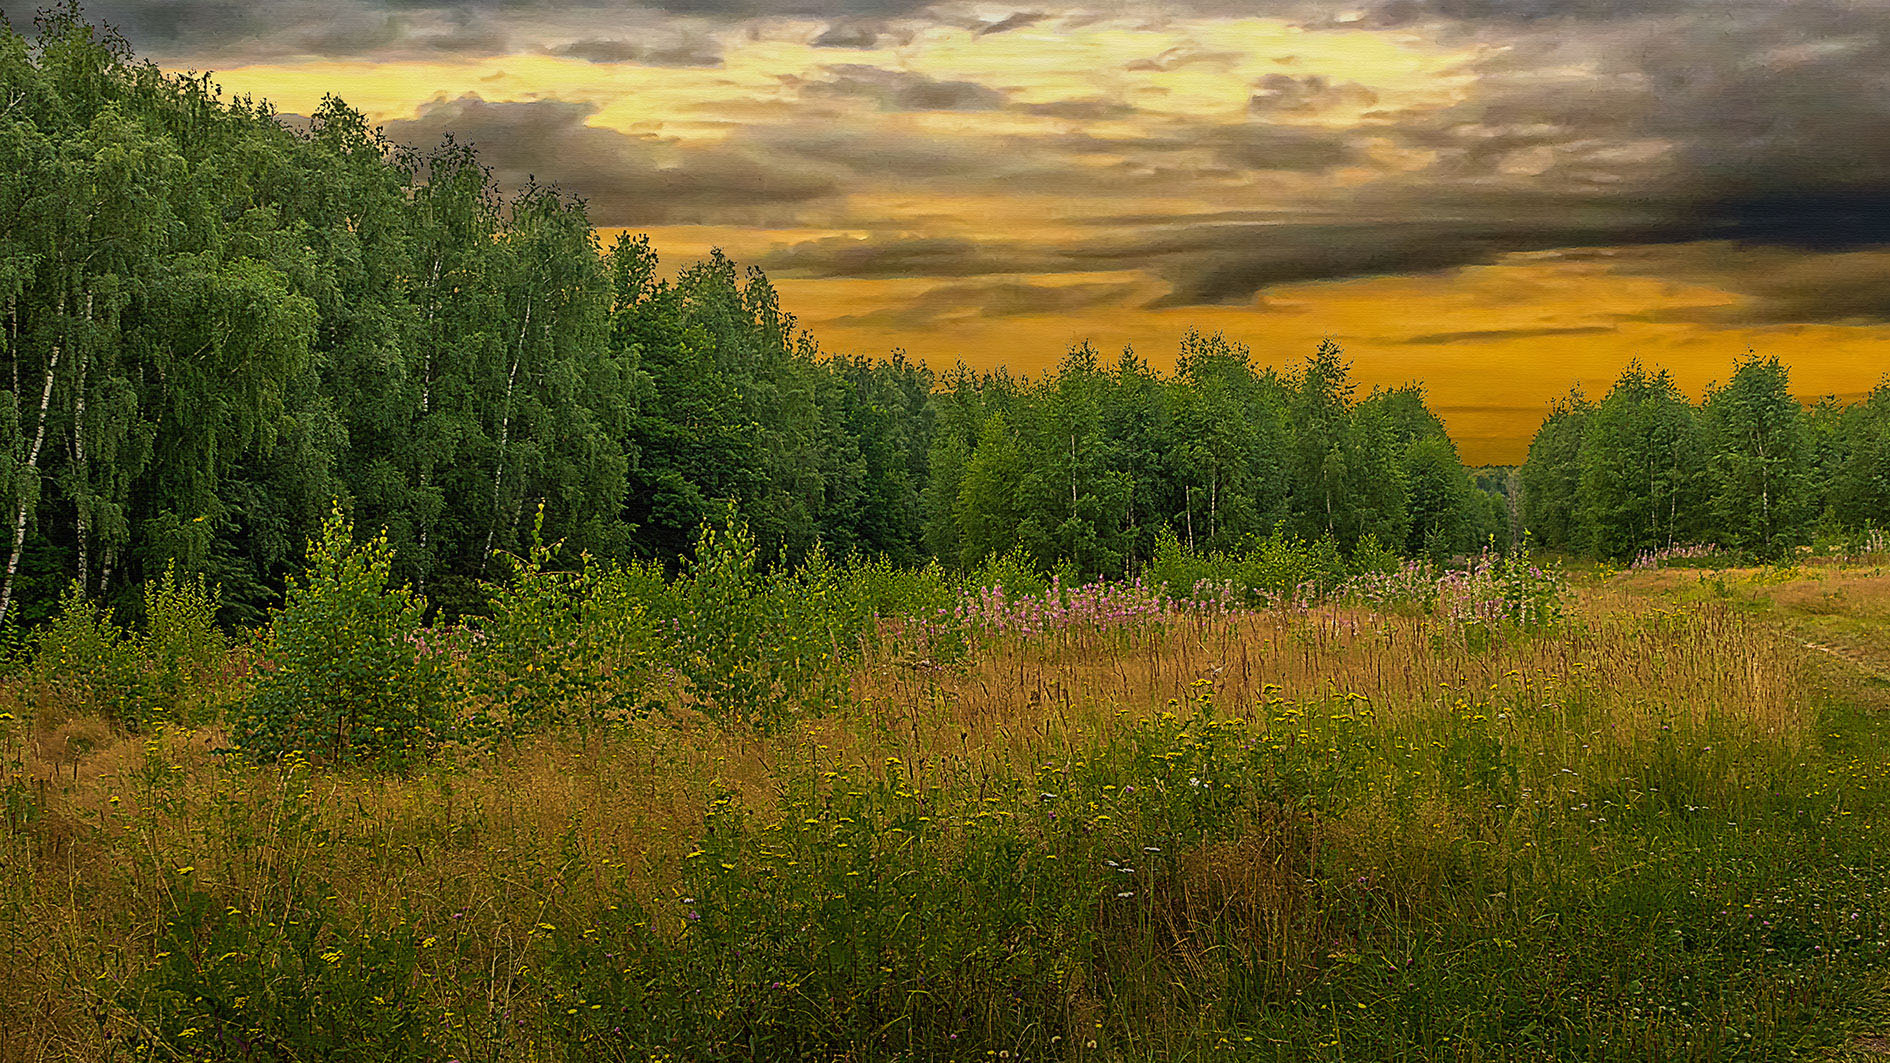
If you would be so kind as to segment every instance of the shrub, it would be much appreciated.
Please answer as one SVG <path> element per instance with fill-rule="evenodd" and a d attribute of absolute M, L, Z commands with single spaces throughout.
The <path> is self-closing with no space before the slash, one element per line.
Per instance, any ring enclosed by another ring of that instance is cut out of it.
<path fill-rule="evenodd" d="M 491 737 L 537 733 L 570 724 L 589 725 L 622 720 L 642 710 L 636 703 L 652 668 L 657 640 L 652 619 L 638 594 L 641 570 L 608 570 L 585 555 L 574 572 L 552 567 L 558 545 L 542 543 L 542 506 L 533 529 L 532 545 L 525 557 L 506 556 L 510 569 L 505 581 L 484 586 L 490 614 L 477 623 L 467 671 L 473 692 L 479 695 L 486 711 L 464 721 L 472 731 Z"/>
<path fill-rule="evenodd" d="M 156 963 L 127 985 L 121 1004 L 141 1020 L 131 1040 L 137 1058 L 274 1061 L 351 1058 L 408 1059 L 441 1057 L 428 1043 L 420 988 L 418 935 L 403 922 L 392 926 L 336 927 L 326 904 L 317 897 L 297 894 L 273 912 L 244 911 L 197 887 L 187 869 L 167 883 Z"/>
<path fill-rule="evenodd" d="M 426 605 L 408 586 L 392 586 L 393 551 L 384 533 L 355 544 L 351 526 L 337 505 L 310 546 L 306 574 L 290 581 L 284 607 L 273 615 L 254 693 L 235 721 L 235 741 L 251 757 L 270 760 L 295 750 L 335 763 L 367 758 L 398 759 L 431 747 L 445 737 L 446 719 L 436 680 L 441 653 L 416 636 Z"/>
<path fill-rule="evenodd" d="M 1175 595 L 1187 595 L 1201 583 L 1220 584 L 1235 578 L 1235 567 L 1224 554 L 1197 552 L 1181 542 L 1172 528 L 1164 527 L 1157 534 L 1153 553 L 1147 568 L 1145 579 L 1156 589 Z"/>
<path fill-rule="evenodd" d="M 1276 530 L 1275 534 L 1251 544 L 1240 561 L 1237 580 L 1252 600 L 1312 600 L 1328 594 L 1339 586 L 1347 576 L 1346 564 L 1336 542 L 1328 536 L 1310 543 Z"/>
<path fill-rule="evenodd" d="M 193 579 L 179 577 L 173 562 L 159 579 L 147 582 L 143 589 L 145 631 L 141 646 L 147 671 L 145 683 L 151 706 L 175 721 L 192 724 L 199 715 L 215 715 L 213 682 L 225 663 L 230 645 L 215 619 L 221 605 L 219 589 L 210 588 L 201 574 Z"/>
<path fill-rule="evenodd" d="M 1015 594 L 1030 595 L 1043 593 L 1048 588 L 1048 580 L 1045 575 L 1020 546 L 1014 546 L 1008 553 L 990 556 L 976 569 L 967 574 L 966 584 L 975 587 L 1001 587 Z"/>
<path fill-rule="evenodd" d="M 97 716 L 130 730 L 140 730 L 148 721 L 147 705 L 143 695 L 143 665 L 138 646 L 114 620 L 112 610 L 87 597 L 75 581 L 62 596 L 57 616 L 33 639 L 32 677 L 40 689 L 39 704 L 63 717 L 82 715 Z"/>
<path fill-rule="evenodd" d="M 817 544 L 799 566 L 762 571 L 753 535 L 732 504 L 721 527 L 704 524 L 699 533 L 694 557 L 671 590 L 678 610 L 672 626 L 676 667 L 699 707 L 721 722 L 772 730 L 799 713 L 828 709 L 846 695 L 847 676 L 840 664 L 853 655 L 873 625 L 873 607 Z"/>
<path fill-rule="evenodd" d="M 1368 533 L 1355 544 L 1348 567 L 1355 576 L 1371 573 L 1390 573 L 1398 571 L 1404 562 L 1397 551 L 1382 544 L 1374 533 Z"/>
<path fill-rule="evenodd" d="M 1438 578 L 1435 609 L 1439 616 L 1461 625 L 1488 629 L 1506 623 L 1533 630 L 1555 622 L 1562 616 L 1566 581 L 1558 572 L 1544 569 L 1532 560 L 1527 539 L 1521 549 L 1499 556 L 1487 549 L 1465 569 L 1447 571 Z"/>

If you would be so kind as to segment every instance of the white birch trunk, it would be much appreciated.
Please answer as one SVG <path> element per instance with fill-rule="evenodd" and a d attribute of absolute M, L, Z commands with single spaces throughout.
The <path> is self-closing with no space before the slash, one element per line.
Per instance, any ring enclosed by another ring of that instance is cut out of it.
<path fill-rule="evenodd" d="M 0 583 L 0 623 L 4 623 L 10 607 L 13 588 L 26 530 L 28 512 L 28 500 L 23 490 L 16 509 L 13 541 L 3 583 Z M 29 473 L 37 473 L 37 462 L 44 439 L 49 405 L 54 386 L 56 370 L 62 353 L 61 347 L 54 346 L 45 373 L 35 435 L 27 456 L 26 468 Z"/>

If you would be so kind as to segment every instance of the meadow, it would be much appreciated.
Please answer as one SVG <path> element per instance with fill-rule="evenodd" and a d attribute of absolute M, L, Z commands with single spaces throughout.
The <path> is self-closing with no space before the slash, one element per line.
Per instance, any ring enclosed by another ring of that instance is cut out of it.
<path fill-rule="evenodd" d="M 0 1059 L 193 1060 L 1736 1060 L 1869 1058 L 1890 1052 L 1890 869 L 1884 862 L 1890 739 L 1890 578 L 1881 553 L 1743 570 L 1688 557 L 1565 574 L 1515 555 L 1442 568 L 1273 541 L 1235 559 L 1167 547 L 1141 580 L 1068 584 L 1001 560 L 965 577 L 851 561 L 766 570 L 737 522 L 706 533 L 683 573 L 565 563 L 548 547 L 518 559 L 481 622 L 424 629 L 375 549 L 336 520 L 271 628 L 232 641 L 210 624 L 215 589 L 170 577 L 147 589 L 143 620 L 126 631 L 81 598 L 9 660 L 0 717 Z"/>

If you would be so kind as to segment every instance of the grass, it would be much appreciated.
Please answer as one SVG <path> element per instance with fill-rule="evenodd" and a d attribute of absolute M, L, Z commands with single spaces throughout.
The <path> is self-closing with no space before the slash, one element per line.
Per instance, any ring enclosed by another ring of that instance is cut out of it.
<path fill-rule="evenodd" d="M 1560 623 L 1538 632 L 1450 624 L 1420 613 L 1323 606 L 989 639 L 951 666 L 881 644 L 850 665 L 842 708 L 766 732 L 720 726 L 683 708 L 588 731 L 449 753 L 407 775 L 240 762 L 216 725 L 127 737 L 86 718 L 32 713 L 34 690 L 15 683 L 0 727 L 0 1059 L 857 1060 L 1528 1060 L 1872 1058 L 1890 1026 L 1883 989 L 1890 949 L 1885 690 L 1861 664 L 1890 663 L 1875 620 L 1890 612 L 1890 580 L 1871 568 L 1833 566 L 1792 572 L 1656 570 L 1596 578 L 1579 589 Z M 1805 646 L 1844 635 L 1843 657 Z"/>

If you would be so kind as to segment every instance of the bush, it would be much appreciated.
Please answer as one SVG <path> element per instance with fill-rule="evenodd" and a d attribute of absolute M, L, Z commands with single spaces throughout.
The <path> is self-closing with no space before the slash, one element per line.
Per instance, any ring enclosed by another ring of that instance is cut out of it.
<path fill-rule="evenodd" d="M 552 567 L 558 546 L 542 543 L 542 506 L 533 530 L 532 546 L 525 557 L 505 556 L 511 568 L 505 581 L 484 586 L 490 614 L 477 623 L 467 671 L 470 686 L 486 711 L 462 721 L 477 735 L 492 737 L 538 733 L 574 723 L 583 726 L 620 721 L 643 711 L 637 701 L 651 673 L 658 641 L 649 612 L 639 595 L 645 574 L 640 570 L 607 569 L 584 556 L 575 572 Z"/>
<path fill-rule="evenodd" d="M 1172 528 L 1164 527 L 1157 534 L 1153 553 L 1145 573 L 1145 579 L 1155 589 L 1177 597 L 1188 597 L 1201 583 L 1221 584 L 1236 577 L 1236 566 L 1224 554 L 1197 552 L 1181 542 Z"/>
<path fill-rule="evenodd" d="M 337 506 L 323 524 L 320 537 L 310 543 L 306 575 L 290 581 L 284 607 L 273 615 L 254 693 L 235 721 L 235 741 L 251 758 L 274 759 L 295 750 L 336 763 L 368 758 L 401 760 L 443 740 L 447 722 L 437 680 L 440 652 L 417 635 L 426 602 L 405 586 L 392 586 L 393 551 L 384 533 L 357 545 L 350 524 Z"/>
<path fill-rule="evenodd" d="M 129 985 L 120 1003 L 141 1020 L 130 1040 L 140 1059 L 279 1061 L 354 1058 L 403 1059 L 442 1058 L 429 1046 L 421 991 L 418 935 L 403 922 L 392 926 L 336 927 L 324 901 L 312 895 L 296 895 L 274 912 L 244 911 L 199 888 L 188 870 L 167 883 L 157 962 Z"/>
<path fill-rule="evenodd" d="M 855 652 L 874 620 L 872 607 L 817 545 L 799 566 L 762 571 L 753 534 L 731 504 L 722 528 L 704 524 L 699 533 L 694 557 L 671 591 L 679 610 L 672 626 L 678 670 L 699 707 L 722 723 L 772 730 L 799 713 L 824 710 L 845 697 L 847 678 L 839 663 Z"/>
<path fill-rule="evenodd" d="M 1396 572 L 1403 566 L 1403 559 L 1396 550 L 1382 544 L 1374 533 L 1368 533 L 1355 544 L 1350 560 L 1349 569 L 1354 576 L 1376 573 L 1385 574 Z"/>
<path fill-rule="evenodd" d="M 139 730 L 148 723 L 148 708 L 143 693 L 143 662 L 137 645 L 113 619 L 113 610 L 87 597 L 75 581 L 61 597 L 58 614 L 33 640 L 34 657 L 30 675 L 40 689 L 39 700 L 42 711 L 49 709 L 61 717 L 88 715 L 100 717 L 129 730 Z"/>
<path fill-rule="evenodd" d="M 1348 576 L 1346 564 L 1336 542 L 1328 536 L 1310 543 L 1276 530 L 1272 536 L 1253 542 L 1240 560 L 1237 581 L 1255 602 L 1271 600 L 1309 600 L 1325 596 L 1337 588 Z"/>
<path fill-rule="evenodd" d="M 146 667 L 145 686 L 153 710 L 163 712 L 173 721 L 188 724 L 216 715 L 214 683 L 226 661 L 230 644 L 215 619 L 221 605 L 219 591 L 209 587 L 201 574 L 194 579 L 180 578 L 172 562 L 159 580 L 148 581 L 143 589 L 145 631 L 141 646 Z"/>
<path fill-rule="evenodd" d="M 1013 546 L 1008 553 L 989 557 L 977 568 L 967 574 L 966 581 L 969 586 L 983 588 L 1000 587 L 1016 595 L 1034 595 L 1043 593 L 1050 584 L 1046 576 L 1020 546 Z"/>

